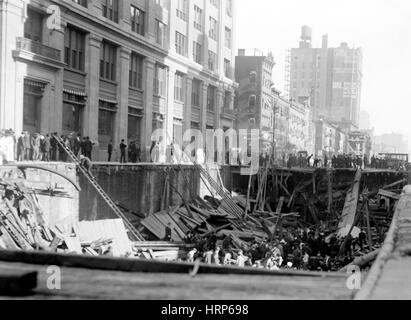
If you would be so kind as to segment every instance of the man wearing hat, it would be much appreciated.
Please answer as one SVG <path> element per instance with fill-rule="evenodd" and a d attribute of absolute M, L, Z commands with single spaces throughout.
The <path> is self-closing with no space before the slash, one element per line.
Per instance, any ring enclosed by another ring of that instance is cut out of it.
<path fill-rule="evenodd" d="M 22 132 L 18 139 L 17 144 L 17 161 L 23 161 L 25 157 L 25 152 L 23 140 L 24 136 L 24 132 Z"/>
<path fill-rule="evenodd" d="M 23 140 L 24 156 L 23 160 L 25 160 L 27 161 L 31 159 L 31 145 L 30 136 L 28 132 L 26 130 L 24 133 Z"/>
<path fill-rule="evenodd" d="M 41 140 L 40 139 L 40 135 L 37 133 L 36 133 L 32 136 L 31 140 L 32 156 L 32 160 L 34 161 L 38 161 L 40 156 L 40 144 Z"/>

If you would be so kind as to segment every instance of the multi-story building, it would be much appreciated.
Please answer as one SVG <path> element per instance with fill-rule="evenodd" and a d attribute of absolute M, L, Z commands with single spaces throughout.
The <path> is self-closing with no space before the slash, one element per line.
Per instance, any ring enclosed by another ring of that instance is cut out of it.
<path fill-rule="evenodd" d="M 310 128 L 311 118 L 309 106 L 308 104 L 303 104 L 281 97 L 279 90 L 273 89 L 274 106 L 275 114 L 275 120 L 274 124 L 275 130 L 275 156 L 278 161 L 288 154 L 302 151 L 313 152 L 313 138 L 310 134 Z"/>
<path fill-rule="evenodd" d="M 361 131 L 353 131 L 348 134 L 347 149 L 347 151 L 351 154 L 362 157 L 363 158 L 370 159 L 372 151 L 372 138 L 370 132 L 369 132 L 365 130 Z"/>
<path fill-rule="evenodd" d="M 387 134 L 377 135 L 373 137 L 373 145 L 372 150 L 374 154 L 383 153 L 409 153 L 409 145 L 406 136 L 400 133 L 389 133 Z"/>
<path fill-rule="evenodd" d="M 233 75 L 236 1 L 230 0 L 4 0 L 0 0 L 1 39 L 0 44 L 0 128 L 13 128 L 17 132 L 24 130 L 32 132 L 78 132 L 96 142 L 93 159 L 104 159 L 108 142 L 112 139 L 116 147 L 121 139 L 135 140 L 141 144 L 147 161 L 153 129 L 165 128 L 169 139 L 181 141 L 182 133 L 185 129 L 228 128 L 234 124 L 233 99 L 236 86 Z"/>
<path fill-rule="evenodd" d="M 315 121 L 315 155 L 321 157 L 326 155 L 330 159 L 334 155 L 342 154 L 347 152 L 347 147 L 348 139 L 347 135 L 344 130 L 334 124 L 328 122 L 322 119 Z"/>
<path fill-rule="evenodd" d="M 328 48 L 328 35 L 323 36 L 321 48 L 313 48 L 311 43 L 312 39 L 312 30 L 305 25 L 302 29 L 301 41 L 298 48 L 291 49 L 289 60 L 289 81 L 290 85 L 289 92 L 291 98 L 297 101 L 305 100 L 309 97 L 313 108 L 313 116 L 314 120 L 318 120 L 322 117 L 329 122 L 333 122 L 347 131 L 354 129 L 358 129 L 359 125 L 362 73 L 362 52 L 360 48 L 350 48 L 346 43 L 342 43 L 338 48 Z"/>
<path fill-rule="evenodd" d="M 267 56 L 261 55 L 246 56 L 244 49 L 240 49 L 238 55 L 235 59 L 235 78 L 239 85 L 238 89 L 236 102 L 238 110 L 238 129 L 258 129 L 260 132 L 260 151 L 263 153 L 269 153 L 273 144 L 274 116 L 272 86 L 272 72 L 275 64 L 274 59 L 270 52 Z"/>

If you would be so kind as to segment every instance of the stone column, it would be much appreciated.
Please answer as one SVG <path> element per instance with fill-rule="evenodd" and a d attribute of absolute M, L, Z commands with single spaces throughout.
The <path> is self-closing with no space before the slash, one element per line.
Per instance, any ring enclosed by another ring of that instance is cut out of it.
<path fill-rule="evenodd" d="M 130 58 L 131 50 L 127 48 L 121 47 L 119 50 L 119 55 L 120 59 L 117 70 L 118 88 L 118 109 L 116 117 L 114 143 L 117 146 L 123 138 L 127 141 L 128 119 L 129 81 Z"/>
<path fill-rule="evenodd" d="M 84 112 L 83 122 L 84 134 L 85 136 L 89 136 L 91 140 L 96 141 L 98 140 L 98 118 L 100 77 L 100 51 L 102 38 L 94 34 L 88 34 L 86 42 L 85 65 L 85 69 L 87 73 L 86 84 L 86 89 L 88 94 L 88 98 Z"/>
<path fill-rule="evenodd" d="M 0 2 L 0 86 L 0 128 L 11 128 L 20 134 L 23 127 L 23 105 L 24 77 L 27 71 L 26 64 L 15 60 L 13 56 L 13 52 L 16 48 L 16 37 L 24 37 L 24 23 L 26 18 L 25 13 L 26 3 L 21 0 L 18 1 L 4 0 Z"/>
<path fill-rule="evenodd" d="M 174 0 L 170 0 L 172 1 L 169 1 L 170 5 L 170 13 L 169 17 L 168 29 L 167 27 L 169 33 L 168 40 L 166 45 L 167 45 L 166 49 L 169 49 L 170 53 L 176 53 L 175 43 L 175 39 L 176 29 L 175 27 L 177 23 L 176 20 L 179 19 L 176 15 L 177 3 L 178 2 Z"/>
<path fill-rule="evenodd" d="M 166 135 L 167 135 L 166 139 L 167 143 L 171 143 L 172 142 L 168 140 L 173 139 L 173 135 L 174 113 L 174 89 L 175 77 L 176 69 L 172 67 L 169 67 L 167 71 L 167 99 L 165 119 L 165 124 L 164 128 L 166 129 Z"/>
<path fill-rule="evenodd" d="M 46 119 L 47 123 L 44 127 L 48 128 L 48 130 L 42 132 L 62 132 L 63 110 L 63 89 L 64 69 L 60 68 L 56 70 L 54 77 L 54 84 L 50 87 L 51 93 L 51 97 L 48 108 L 49 108 L 49 119 Z M 64 61 L 64 51 L 60 48 L 64 48 L 65 28 L 67 27 L 67 23 L 64 21 L 62 21 L 62 27 L 58 30 L 53 30 L 50 34 L 49 43 L 51 47 L 55 48 L 59 48 L 61 52 L 61 61 Z"/>
<path fill-rule="evenodd" d="M 216 91 L 216 99 L 215 108 L 214 113 L 215 111 L 214 118 L 214 123 L 215 129 L 217 129 L 221 127 L 221 115 L 223 107 L 224 101 L 224 96 L 225 92 L 223 88 L 219 87 L 218 87 Z"/>
<path fill-rule="evenodd" d="M 204 2 L 203 9 L 203 15 L 202 17 L 203 25 L 202 29 L 203 33 L 202 54 L 202 64 L 205 70 L 208 70 L 208 42 L 209 40 L 207 32 L 208 29 L 205 26 L 209 23 L 208 19 L 209 19 L 208 11 L 208 7 L 210 6 L 209 0 L 205 0 Z"/>
<path fill-rule="evenodd" d="M 202 94 L 201 113 L 201 123 L 200 125 L 201 131 L 204 135 L 206 131 L 207 113 L 207 94 L 208 84 L 207 82 L 203 82 L 202 85 Z"/>
<path fill-rule="evenodd" d="M 191 75 L 187 75 L 186 78 L 186 86 L 185 90 L 186 96 L 183 117 L 184 115 L 183 130 L 183 135 L 186 130 L 187 130 L 191 129 L 191 120 L 192 100 L 192 94 L 193 78 Z"/>
<path fill-rule="evenodd" d="M 149 153 L 151 145 L 152 124 L 153 114 L 153 99 L 155 63 L 155 60 L 148 58 L 145 59 L 144 82 L 144 116 L 142 122 L 141 142 L 141 146 L 143 154 L 143 160 L 149 163 L 151 159 Z"/>

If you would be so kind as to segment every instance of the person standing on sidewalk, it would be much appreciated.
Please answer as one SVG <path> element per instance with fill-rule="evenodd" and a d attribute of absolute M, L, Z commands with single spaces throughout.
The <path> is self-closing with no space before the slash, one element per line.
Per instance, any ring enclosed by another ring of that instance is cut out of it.
<path fill-rule="evenodd" d="M 126 146 L 125 141 L 126 140 L 122 139 L 120 145 L 120 150 L 121 154 L 120 159 L 120 163 L 125 163 L 126 161 L 126 154 L 127 144 Z"/>
<path fill-rule="evenodd" d="M 112 140 L 109 141 L 111 142 L 109 142 L 107 151 L 108 155 L 108 162 L 112 162 L 111 161 L 112 156 L 113 148 Z"/>

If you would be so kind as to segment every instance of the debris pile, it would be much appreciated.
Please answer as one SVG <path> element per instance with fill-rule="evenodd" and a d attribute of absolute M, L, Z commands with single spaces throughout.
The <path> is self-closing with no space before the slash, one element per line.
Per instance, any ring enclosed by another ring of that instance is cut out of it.
<path fill-rule="evenodd" d="M 36 196 L 28 191 L 22 183 L 17 182 L 15 183 L 8 179 L 0 178 L 0 248 L 5 249 L 16 249 L 31 250 L 40 249 L 45 250 L 51 246 L 54 237 L 51 231 L 48 227 L 44 215 L 40 207 Z"/>
<path fill-rule="evenodd" d="M 0 249 L 17 250 L 38 250 L 52 252 L 85 254 L 89 255 L 128 256 L 133 254 L 132 244 L 128 237 L 124 224 L 121 219 L 94 221 L 87 221 L 58 224 L 51 226 L 41 208 L 35 192 L 24 185 L 24 179 L 16 175 L 16 171 L 10 171 L 10 177 L 0 178 Z"/>
<path fill-rule="evenodd" d="M 299 269 L 314 270 L 338 270 L 353 261 L 360 261 L 365 266 L 375 258 L 389 228 L 394 210 L 394 206 L 406 181 L 403 179 L 375 190 L 376 186 L 370 191 L 359 170 L 350 184 L 345 181 L 330 183 L 331 178 L 328 173 L 322 174 L 320 170 L 314 173 L 312 178 L 298 180 L 291 188 L 287 181 L 291 176 L 277 177 L 277 184 L 280 188 L 275 210 L 271 209 L 273 192 L 268 191 L 268 169 L 259 173 L 254 194 L 256 197 L 240 195 L 226 192 L 222 183 L 218 184 L 203 169 L 200 173 L 214 196 L 202 199 L 196 196 L 182 206 L 175 206 L 150 215 L 141 221 L 140 231 L 147 240 L 160 240 L 180 243 L 195 244 L 197 250 L 195 254 L 201 258 L 210 250 L 217 248 L 234 255 L 241 251 L 254 263 L 255 259 L 250 255 L 258 247 L 265 247 L 264 251 L 275 251 L 278 246 L 284 252 L 282 265 L 297 264 Z M 264 252 L 261 261 L 266 262 L 268 258 Z M 296 259 L 295 255 L 301 255 L 301 259 Z"/>

